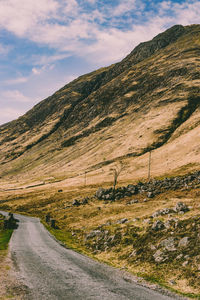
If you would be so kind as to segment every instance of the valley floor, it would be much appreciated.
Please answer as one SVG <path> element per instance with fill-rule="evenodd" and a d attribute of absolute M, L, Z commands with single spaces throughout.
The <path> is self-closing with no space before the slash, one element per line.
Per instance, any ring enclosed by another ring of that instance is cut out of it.
<path fill-rule="evenodd" d="M 0 191 L 0 206 L 2 210 L 10 210 L 35 216 L 40 217 L 47 228 L 61 241 L 68 246 L 101 261 L 128 271 L 149 281 L 179 292 L 189 297 L 200 299 L 200 227 L 200 188 L 197 183 L 193 186 L 189 185 L 185 188 L 170 189 L 148 198 L 146 191 L 132 195 L 128 195 L 114 202 L 98 199 L 94 196 L 99 187 L 98 185 L 75 186 L 65 187 L 60 183 L 51 185 L 12 191 Z M 53 229 L 45 222 L 45 218 L 48 213 L 56 222 L 57 229 Z M 189 208 L 177 211 L 177 205 Z M 108 183 L 103 186 L 105 189 L 110 187 L 113 183 Z M 124 183 L 119 183 L 119 186 L 124 186 Z M 78 201 L 80 205 L 74 205 Z"/>

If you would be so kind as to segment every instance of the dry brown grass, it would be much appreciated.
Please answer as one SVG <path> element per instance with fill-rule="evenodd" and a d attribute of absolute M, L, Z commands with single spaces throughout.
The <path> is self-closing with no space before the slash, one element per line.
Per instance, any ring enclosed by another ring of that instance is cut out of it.
<path fill-rule="evenodd" d="M 183 293 L 197 295 L 200 291 L 197 287 L 193 287 L 180 271 L 178 268 L 173 269 L 172 265 L 165 265 L 164 269 L 146 262 L 141 262 L 137 264 L 131 264 L 123 255 L 130 253 L 132 246 L 129 245 L 125 246 L 119 245 L 118 250 L 114 248 L 108 251 L 100 252 L 95 254 L 85 247 L 84 242 L 85 234 L 101 225 L 110 221 L 114 223 L 118 220 L 124 218 L 131 220 L 138 218 L 138 221 L 132 221 L 128 226 L 134 225 L 140 228 L 144 233 L 148 225 L 142 221 L 147 218 L 158 209 L 174 207 L 177 202 L 182 201 L 192 208 L 187 214 L 175 216 L 182 220 L 190 219 L 191 217 L 199 215 L 200 203 L 200 189 L 195 189 L 184 191 L 169 191 L 143 203 L 144 195 L 138 195 L 107 204 L 94 198 L 90 200 L 88 205 L 77 207 L 71 207 L 73 199 L 79 199 L 87 196 L 91 197 L 95 192 L 99 185 L 75 186 L 69 187 L 62 185 L 62 182 L 57 184 L 16 191 L 1 192 L 0 197 L 7 202 L 1 203 L 0 208 L 38 216 L 43 219 L 46 214 L 50 211 L 51 216 L 56 219 L 57 225 L 59 226 L 58 237 L 67 243 L 67 239 L 62 237 L 66 231 L 66 238 L 69 232 L 75 232 L 75 243 L 74 247 L 100 260 L 121 268 L 124 268 L 137 275 L 142 276 L 148 280 L 160 282 L 160 284 L 177 290 Z M 132 199 L 138 199 L 139 203 L 128 205 L 126 204 Z M 172 286 L 170 281 L 176 279 L 176 284 Z M 122 229 L 126 230 L 126 224 L 120 225 Z M 163 216 L 162 221 L 167 220 L 168 216 Z M 64 192 L 57 192 L 61 187 Z"/>
<path fill-rule="evenodd" d="M 122 160 L 126 168 L 120 175 L 119 185 L 125 185 L 142 180 L 147 180 L 148 170 L 149 151 L 153 146 L 151 166 L 151 177 L 156 178 L 185 174 L 200 169 L 200 139 L 199 135 L 200 125 L 199 119 L 200 111 L 198 102 L 194 112 L 176 126 L 173 123 L 183 107 L 187 108 L 188 99 L 199 97 L 199 79 L 195 79 L 200 65 L 198 52 L 190 51 L 191 47 L 199 47 L 199 29 L 193 26 L 196 32 L 192 37 L 184 36 L 176 42 L 134 66 L 90 94 L 88 98 L 83 101 L 75 113 L 78 119 L 80 111 L 86 118 L 77 122 L 72 126 L 65 121 L 54 133 L 19 157 L 5 164 L 7 154 L 12 155 L 12 151 L 22 149 L 28 144 L 34 142 L 43 134 L 49 131 L 61 116 L 64 110 L 71 109 L 71 99 L 77 100 L 81 95 L 74 90 L 76 85 L 69 85 L 54 94 L 57 105 L 66 101 L 66 107 L 62 106 L 60 111 L 48 117 L 45 122 L 20 135 L 14 131 L 11 141 L 2 144 L 0 154 L 1 165 L 0 192 L 0 208 L 7 210 L 11 210 L 38 216 L 43 218 L 48 211 L 56 220 L 62 232 L 76 231 L 81 242 L 83 234 L 110 220 L 112 222 L 125 217 L 129 219 L 140 218 L 136 223 L 141 228 L 145 227 L 142 220 L 151 215 L 155 210 L 166 207 L 173 207 L 180 199 L 193 208 L 181 219 L 188 218 L 199 214 L 200 190 L 176 191 L 166 192 L 144 203 L 142 195 L 134 197 L 138 199 L 139 203 L 132 205 L 126 205 L 128 198 L 108 204 L 92 199 L 88 205 L 76 208 L 71 206 L 73 199 L 93 195 L 99 186 L 107 187 L 112 185 L 112 176 L 109 171 L 115 163 Z M 139 273 L 144 273 L 144 269 L 151 270 L 153 275 L 159 272 L 148 265 L 143 264 L 131 267 L 113 251 L 98 254 L 97 258 L 113 263 L 119 266 L 125 265 L 131 271 L 135 270 Z M 76 143 L 68 147 L 63 147 L 62 143 L 68 138 L 80 135 L 84 132 L 93 128 L 106 117 L 114 118 L 121 117 L 109 126 L 82 136 Z M 81 85 L 93 80 L 104 71 L 112 69 L 105 68 L 79 78 L 74 82 Z M 192 292 L 190 285 L 181 278 L 177 283 L 176 288 L 186 292 Z M 91 103 L 99 113 L 87 119 L 88 114 L 91 110 Z M 1 138 L 7 137 L 11 131 L 3 129 Z M 168 140 L 163 138 L 167 130 L 172 130 Z M 87 171 L 86 180 L 88 185 L 84 186 L 85 171 Z M 120 251 L 131 251 L 127 248 Z M 63 192 L 59 193 L 60 188 Z"/>

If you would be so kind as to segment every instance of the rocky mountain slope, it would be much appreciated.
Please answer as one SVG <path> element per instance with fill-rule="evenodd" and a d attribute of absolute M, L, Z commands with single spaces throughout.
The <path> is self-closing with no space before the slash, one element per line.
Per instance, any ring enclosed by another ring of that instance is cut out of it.
<path fill-rule="evenodd" d="M 152 176 L 162 176 L 166 174 L 182 173 L 197 170 L 200 162 L 199 134 L 200 124 L 200 98 L 199 94 L 200 86 L 200 25 L 185 26 L 177 25 L 157 36 L 151 41 L 140 44 L 121 62 L 80 77 L 65 86 L 50 97 L 37 104 L 34 108 L 18 119 L 0 127 L 0 175 L 2 179 L 8 176 L 18 175 L 26 181 L 28 173 L 28 179 L 48 180 L 48 178 L 75 178 L 79 182 L 78 175 L 89 171 L 88 180 L 92 183 L 109 180 L 109 170 L 112 164 L 121 160 L 127 169 L 122 175 L 123 180 L 144 178 L 147 172 L 148 152 L 153 149 L 152 160 Z"/>

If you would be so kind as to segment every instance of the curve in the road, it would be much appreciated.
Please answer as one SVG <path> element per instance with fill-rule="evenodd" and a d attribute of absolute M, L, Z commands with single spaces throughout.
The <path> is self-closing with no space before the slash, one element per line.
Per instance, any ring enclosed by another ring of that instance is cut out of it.
<path fill-rule="evenodd" d="M 128 281 L 124 278 L 123 273 L 118 270 L 97 262 L 85 256 L 71 250 L 65 248 L 56 242 L 40 222 L 39 219 L 27 217 L 19 215 L 15 215 L 19 221 L 19 227 L 14 233 L 11 240 L 10 247 L 11 254 L 16 266 L 17 272 L 21 279 L 24 285 L 28 286 L 30 293 L 29 299 L 43 300 L 47 299 L 56 300 L 60 300 L 64 299 L 69 300 L 158 300 L 171 300 L 176 298 L 161 294 L 155 291 L 139 285 L 132 281 Z"/>

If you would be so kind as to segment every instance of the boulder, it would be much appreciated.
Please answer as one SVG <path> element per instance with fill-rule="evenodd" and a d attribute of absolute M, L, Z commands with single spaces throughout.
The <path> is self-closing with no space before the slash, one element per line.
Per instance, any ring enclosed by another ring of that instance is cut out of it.
<path fill-rule="evenodd" d="M 154 193 L 152 192 L 148 192 L 147 195 L 148 198 L 153 198 L 154 197 Z"/>
<path fill-rule="evenodd" d="M 171 214 L 169 213 L 173 212 L 173 210 L 169 208 L 165 208 L 160 210 L 159 210 L 155 212 L 152 216 L 154 218 L 159 216 Z"/>
<path fill-rule="evenodd" d="M 129 204 L 134 204 L 140 202 L 136 199 L 134 199 L 130 201 Z"/>
<path fill-rule="evenodd" d="M 176 218 L 172 218 L 168 220 L 164 223 L 164 226 L 168 229 L 172 227 L 175 228 L 177 227 L 178 223 L 179 220 Z"/>
<path fill-rule="evenodd" d="M 164 252 L 160 250 L 158 250 L 153 254 L 155 255 L 153 255 L 155 262 L 160 263 L 161 263 L 167 260 L 168 258 L 168 256 L 164 254 Z"/>
<path fill-rule="evenodd" d="M 153 224 L 151 228 L 153 230 L 158 231 L 164 229 L 165 227 L 163 222 L 159 220 L 156 220 Z"/>
<path fill-rule="evenodd" d="M 91 239 L 97 236 L 100 236 L 102 233 L 102 231 L 98 230 L 94 230 L 92 231 L 88 234 L 86 235 L 86 239 Z"/>
<path fill-rule="evenodd" d="M 83 205 L 88 204 L 88 202 L 89 198 L 87 197 L 83 199 L 82 202 Z"/>
<path fill-rule="evenodd" d="M 182 259 L 183 255 L 182 253 L 180 254 L 175 258 L 178 260 Z"/>
<path fill-rule="evenodd" d="M 189 243 L 189 238 L 187 237 L 183 237 L 179 242 L 178 247 L 187 247 Z"/>
<path fill-rule="evenodd" d="M 137 194 L 138 190 L 137 186 L 130 184 L 127 186 L 127 191 L 131 193 L 132 195 Z"/>
<path fill-rule="evenodd" d="M 73 206 L 80 206 L 81 204 L 79 200 L 75 199 L 74 199 L 72 203 Z"/>
<path fill-rule="evenodd" d="M 178 213 L 181 212 L 185 212 L 189 211 L 189 209 L 187 205 L 182 202 L 178 202 L 174 208 L 174 211 Z"/>
<path fill-rule="evenodd" d="M 160 242 L 160 246 L 164 248 L 168 251 L 176 251 L 175 245 L 175 241 L 173 237 L 168 237 L 170 238 L 165 239 Z"/>
<path fill-rule="evenodd" d="M 119 220 L 118 219 L 117 224 L 123 224 L 128 222 L 128 219 L 126 218 L 124 218 Z"/>
<path fill-rule="evenodd" d="M 189 262 L 188 261 L 184 261 L 186 262 L 183 262 L 182 266 L 185 267 L 187 266 Z"/>
<path fill-rule="evenodd" d="M 101 200 L 103 195 L 105 194 L 105 189 L 100 187 L 96 192 L 96 194 L 95 194 L 98 199 Z"/>

